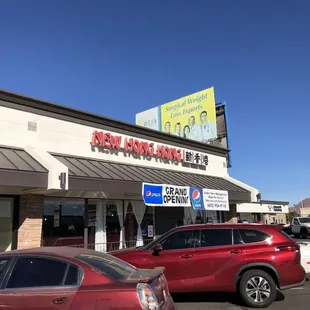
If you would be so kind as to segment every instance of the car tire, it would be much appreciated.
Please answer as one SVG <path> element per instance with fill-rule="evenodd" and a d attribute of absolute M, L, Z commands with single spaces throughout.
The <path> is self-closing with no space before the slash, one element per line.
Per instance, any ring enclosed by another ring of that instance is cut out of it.
<path fill-rule="evenodd" d="M 303 239 L 307 239 L 308 238 L 308 234 L 307 229 L 303 228 L 301 231 L 301 238 Z"/>
<path fill-rule="evenodd" d="M 247 306 L 254 308 L 265 308 L 269 306 L 273 303 L 276 298 L 277 294 L 277 287 L 274 280 L 269 274 L 262 270 L 257 269 L 253 269 L 244 273 L 241 278 L 239 282 L 239 293 L 242 299 Z"/>

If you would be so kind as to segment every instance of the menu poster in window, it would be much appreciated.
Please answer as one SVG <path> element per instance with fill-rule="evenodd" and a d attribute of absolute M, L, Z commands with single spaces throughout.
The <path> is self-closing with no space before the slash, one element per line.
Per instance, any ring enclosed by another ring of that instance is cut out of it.
<path fill-rule="evenodd" d="M 225 211 L 229 211 L 229 202 L 228 191 L 219 190 L 207 189 L 203 189 L 203 194 L 204 206 L 205 210 Z"/>
<path fill-rule="evenodd" d="M 155 237 L 154 236 L 153 225 L 148 225 L 147 229 L 148 233 L 148 237 L 151 238 Z"/>

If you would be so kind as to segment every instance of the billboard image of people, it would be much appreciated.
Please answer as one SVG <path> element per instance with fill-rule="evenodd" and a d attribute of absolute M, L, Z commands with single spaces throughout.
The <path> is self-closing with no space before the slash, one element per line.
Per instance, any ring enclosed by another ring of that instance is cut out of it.
<path fill-rule="evenodd" d="M 214 87 L 193 94 L 137 114 L 136 115 L 136 125 L 142 126 L 184 138 L 192 139 L 218 147 L 229 149 L 227 129 L 227 108 L 225 102 L 215 104 L 214 93 Z M 230 153 L 228 153 L 227 160 L 227 167 L 231 167 Z"/>
<path fill-rule="evenodd" d="M 198 92 L 164 104 L 159 107 L 160 110 L 161 126 L 160 130 L 163 132 L 206 143 L 210 140 L 217 138 L 216 118 L 215 103 L 214 88 L 212 87 Z"/>

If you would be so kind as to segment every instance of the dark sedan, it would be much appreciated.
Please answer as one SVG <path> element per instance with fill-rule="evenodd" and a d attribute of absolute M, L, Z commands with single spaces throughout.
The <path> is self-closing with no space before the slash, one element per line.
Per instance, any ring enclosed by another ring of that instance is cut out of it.
<path fill-rule="evenodd" d="M 167 282 L 163 273 L 164 268 L 146 269 L 138 269 L 127 263 L 110 255 L 90 250 L 66 247 L 45 247 L 33 249 L 5 252 L 0 254 L 0 306 L 4 309 L 24 310 L 31 309 L 50 310 L 54 309 L 67 310 L 71 309 L 78 310 L 86 309 L 93 310 L 102 309 L 135 310 L 161 309 L 166 310 L 174 310 L 175 308 L 168 289 Z"/>

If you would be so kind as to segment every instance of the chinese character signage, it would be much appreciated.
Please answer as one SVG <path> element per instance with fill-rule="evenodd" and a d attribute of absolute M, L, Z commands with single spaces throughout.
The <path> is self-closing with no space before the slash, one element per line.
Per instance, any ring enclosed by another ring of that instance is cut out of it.
<path fill-rule="evenodd" d="M 203 154 L 199 152 L 189 151 L 190 150 L 185 150 L 183 156 L 183 161 L 186 163 L 188 163 L 203 166 L 208 166 L 209 162 L 208 157 L 208 155 Z"/>

